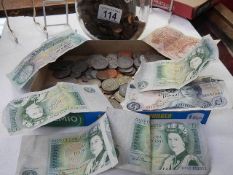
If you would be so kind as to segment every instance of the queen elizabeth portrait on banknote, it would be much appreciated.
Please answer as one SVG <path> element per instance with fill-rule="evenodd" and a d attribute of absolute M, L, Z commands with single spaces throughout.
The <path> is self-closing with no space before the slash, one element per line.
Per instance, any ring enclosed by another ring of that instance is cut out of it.
<path fill-rule="evenodd" d="M 174 108 L 192 108 L 194 107 L 207 108 L 211 106 L 211 103 L 207 101 L 206 101 L 199 97 L 202 95 L 202 91 L 201 87 L 197 84 L 190 84 L 183 87 L 179 90 L 181 96 L 182 97 L 177 100 L 171 102 L 168 106 Z"/>
<path fill-rule="evenodd" d="M 91 153 L 93 156 L 93 158 L 89 160 L 89 162 L 85 170 L 85 175 L 91 174 L 92 173 L 105 166 L 110 163 L 110 161 L 104 144 L 103 137 L 100 130 L 99 129 L 97 125 L 96 127 L 92 128 L 92 129 L 89 133 L 89 138 L 90 136 L 89 143 Z"/>
<path fill-rule="evenodd" d="M 202 164 L 197 157 L 193 155 L 188 153 L 189 139 L 188 131 L 182 123 L 175 122 L 173 123 L 168 123 L 165 130 L 166 137 L 167 143 L 172 153 L 171 155 L 170 155 L 165 159 L 161 168 L 161 170 L 178 170 L 182 168 L 182 167 L 193 166 L 201 166 Z"/>

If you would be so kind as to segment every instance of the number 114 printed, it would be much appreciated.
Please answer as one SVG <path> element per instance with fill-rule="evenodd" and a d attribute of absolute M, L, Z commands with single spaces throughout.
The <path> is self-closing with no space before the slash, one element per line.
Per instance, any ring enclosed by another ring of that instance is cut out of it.
<path fill-rule="evenodd" d="M 98 15 L 97 17 L 98 19 L 110 21 L 116 23 L 120 23 L 121 18 L 122 14 L 122 10 L 111 6 L 100 4 L 99 7 L 98 11 Z"/>

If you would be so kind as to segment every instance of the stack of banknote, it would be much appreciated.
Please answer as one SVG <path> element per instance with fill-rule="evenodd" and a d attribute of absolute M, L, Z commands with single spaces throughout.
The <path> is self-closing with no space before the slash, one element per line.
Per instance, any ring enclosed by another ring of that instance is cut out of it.
<path fill-rule="evenodd" d="M 209 155 L 205 136 L 199 122 L 194 120 L 150 120 L 149 116 L 128 111 L 117 109 L 109 108 L 106 113 L 97 121 L 90 126 L 85 128 L 78 128 L 72 133 L 68 133 L 63 135 L 37 136 L 24 136 L 22 140 L 21 147 L 17 169 L 17 175 L 36 174 L 45 174 L 52 175 L 59 174 L 84 175 L 97 174 L 112 168 L 121 169 L 146 174 L 161 174 L 170 175 L 174 174 L 178 175 L 185 174 L 206 175 L 210 170 Z"/>

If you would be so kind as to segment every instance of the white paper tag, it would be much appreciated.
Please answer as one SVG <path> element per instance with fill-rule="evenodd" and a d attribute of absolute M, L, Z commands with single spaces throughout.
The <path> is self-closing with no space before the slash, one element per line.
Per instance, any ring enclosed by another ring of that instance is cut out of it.
<path fill-rule="evenodd" d="M 97 18 L 100 19 L 110 21 L 116 23 L 120 23 L 121 18 L 122 14 L 122 10 L 111 6 L 100 4 L 99 7 L 98 11 L 98 15 Z"/>

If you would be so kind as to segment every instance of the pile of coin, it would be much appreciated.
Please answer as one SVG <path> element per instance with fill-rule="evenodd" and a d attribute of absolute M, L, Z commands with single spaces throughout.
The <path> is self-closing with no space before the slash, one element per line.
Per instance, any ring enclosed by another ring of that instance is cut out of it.
<path fill-rule="evenodd" d="M 59 59 L 55 62 L 50 64 L 49 67 L 53 72 L 53 76 L 61 81 L 66 81 L 74 83 L 83 84 L 94 84 L 98 85 L 109 100 L 112 105 L 116 108 L 122 108 L 120 104 L 124 99 L 126 94 L 127 85 L 132 79 L 132 77 L 136 72 L 140 65 L 142 61 L 153 61 L 161 59 L 161 55 L 149 54 L 146 55 L 138 53 L 133 53 L 130 51 L 122 51 L 118 53 L 112 53 L 105 56 L 100 54 L 90 55 L 84 59 L 76 59 L 77 56 L 73 56 L 65 57 Z"/>
<path fill-rule="evenodd" d="M 86 29 L 90 34 L 99 39 L 110 40 L 120 40 L 137 39 L 143 31 L 144 27 L 145 27 L 145 23 L 140 21 L 138 17 L 134 15 L 136 11 L 136 4 L 121 0 L 94 0 L 96 1 L 90 0 L 81 0 L 78 4 L 78 10 L 79 16 Z M 98 15 L 99 7 L 102 4 L 106 5 L 110 7 L 116 8 L 122 11 L 121 19 L 120 19 L 119 23 L 108 21 L 109 20 L 98 19 Z"/>

